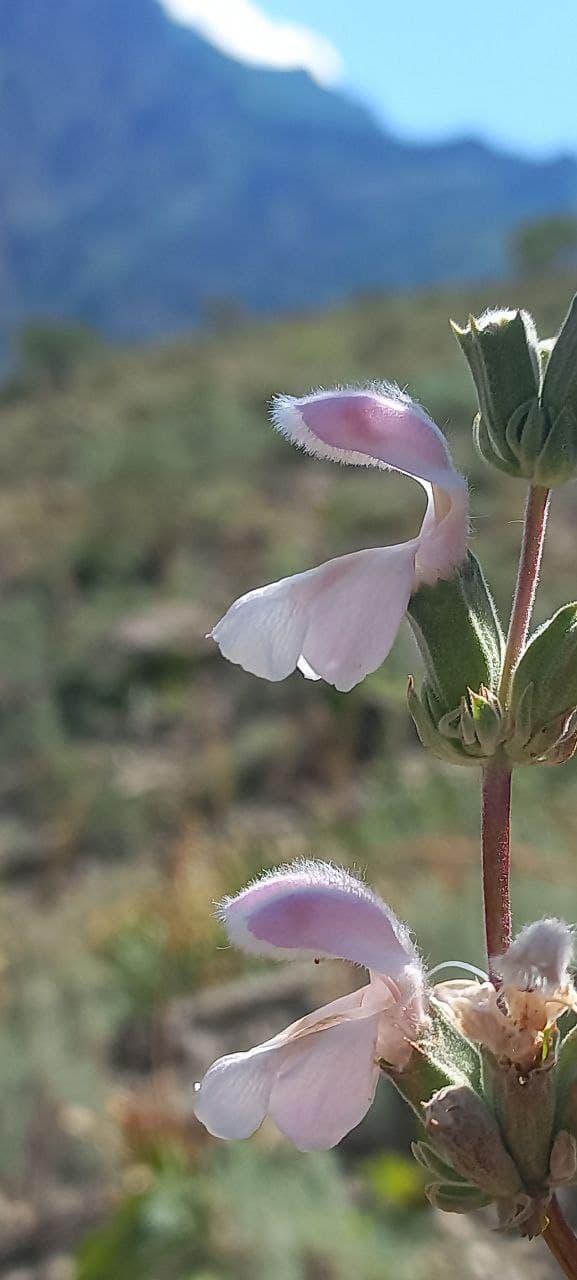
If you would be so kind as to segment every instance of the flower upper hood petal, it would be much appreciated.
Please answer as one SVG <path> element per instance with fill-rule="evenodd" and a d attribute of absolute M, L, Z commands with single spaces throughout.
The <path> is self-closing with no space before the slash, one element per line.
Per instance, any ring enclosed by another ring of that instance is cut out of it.
<path fill-rule="evenodd" d="M 420 481 L 450 489 L 463 485 L 464 481 L 454 467 L 446 441 L 440 429 L 423 409 L 405 394 L 392 386 L 384 385 L 375 388 L 322 391 L 300 398 L 282 395 L 273 400 L 272 418 L 275 427 L 291 441 L 315 456 L 354 465 L 367 465 L 400 472 Z"/>
<path fill-rule="evenodd" d="M 246 951 L 262 955 L 344 959 L 396 980 L 410 967 L 419 963 L 416 949 L 405 926 L 370 888 L 343 869 L 321 862 L 305 861 L 280 868 L 263 877 L 234 898 L 225 899 L 218 910 L 231 941 Z"/>

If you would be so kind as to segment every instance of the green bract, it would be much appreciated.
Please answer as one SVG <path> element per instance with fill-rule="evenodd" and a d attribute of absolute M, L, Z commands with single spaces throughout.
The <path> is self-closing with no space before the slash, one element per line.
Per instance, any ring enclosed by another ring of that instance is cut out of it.
<path fill-rule="evenodd" d="M 527 647 L 514 674 L 511 699 L 510 722 L 506 752 L 511 761 L 518 763 L 534 763 L 539 761 L 561 763 L 574 753 L 577 742 L 577 603 L 571 603 L 564 606 L 536 632 Z"/>
<path fill-rule="evenodd" d="M 454 324 L 453 329 L 469 364 L 476 388 L 479 410 L 474 425 L 475 440 L 482 455 L 488 463 L 512 475 L 546 487 L 562 484 L 577 475 L 577 299 L 574 299 L 557 339 L 540 343 L 532 318 L 524 311 L 491 311 L 478 319 L 471 317 L 464 329 Z"/>
<path fill-rule="evenodd" d="M 502 1228 L 518 1228 L 526 1237 L 540 1234 L 547 1222 L 547 1206 L 554 1187 L 577 1182 L 577 1034 L 570 1031 L 563 1041 L 556 1029 L 547 1041 L 548 1052 L 521 1072 L 518 1064 L 473 1043 L 462 1034 L 439 1000 L 431 993 L 429 1034 L 420 1038 L 407 1065 L 400 1071 L 381 1061 L 379 1065 L 413 1109 L 421 1125 L 419 1138 L 413 1145 L 413 1155 L 431 1179 L 426 1189 L 429 1201 L 442 1210 L 461 1213 L 494 1202 Z"/>
<path fill-rule="evenodd" d="M 470 554 L 453 579 L 422 587 L 410 598 L 408 616 L 425 664 L 425 678 L 418 694 L 411 679 L 408 694 L 409 707 L 422 742 L 438 757 L 462 764 L 475 764 L 492 755 L 501 741 L 503 733 L 502 715 L 496 696 L 503 658 L 503 636 L 494 605 L 478 561 Z"/>

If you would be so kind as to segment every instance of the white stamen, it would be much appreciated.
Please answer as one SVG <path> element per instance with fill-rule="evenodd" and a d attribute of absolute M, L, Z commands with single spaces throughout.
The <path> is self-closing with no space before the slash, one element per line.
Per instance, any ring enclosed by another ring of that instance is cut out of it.
<path fill-rule="evenodd" d="M 479 968 L 466 962 L 456 961 L 445 961 L 436 965 L 428 974 L 429 978 L 433 978 L 438 972 L 449 968 L 462 970 L 472 974 L 485 982 L 489 980 L 487 974 Z"/>

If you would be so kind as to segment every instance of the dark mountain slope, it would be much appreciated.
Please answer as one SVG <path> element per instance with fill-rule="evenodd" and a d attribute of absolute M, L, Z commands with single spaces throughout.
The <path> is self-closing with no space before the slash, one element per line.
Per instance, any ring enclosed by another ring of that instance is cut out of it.
<path fill-rule="evenodd" d="M 153 0 L 0 0 L 0 331 L 5 335 L 32 313 L 78 317 L 114 336 L 139 337 L 165 333 L 195 323 L 207 303 L 226 298 L 258 311 L 315 305 L 358 290 L 488 276 L 503 271 L 505 235 L 516 222 L 545 212 L 577 208 L 577 163 L 569 157 L 541 165 L 494 152 L 474 141 L 433 147 L 406 146 L 380 130 L 361 107 L 318 86 L 304 73 L 281 73 L 245 67 L 223 56 L 188 29 L 172 24 Z"/>

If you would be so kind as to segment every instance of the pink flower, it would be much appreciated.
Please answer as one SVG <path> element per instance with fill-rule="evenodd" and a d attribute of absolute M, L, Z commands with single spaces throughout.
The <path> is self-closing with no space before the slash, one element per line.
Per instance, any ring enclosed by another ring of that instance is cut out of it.
<path fill-rule="evenodd" d="M 226 1056 L 213 1064 L 196 1090 L 195 1114 L 213 1135 L 228 1139 L 249 1137 L 269 1114 L 279 1129 L 303 1151 L 333 1147 L 362 1120 L 373 1100 L 379 1074 L 379 1059 L 402 1069 L 411 1055 L 414 1036 L 427 1025 L 424 969 L 407 930 L 373 891 L 346 871 L 324 863 L 305 861 L 277 869 L 221 904 L 220 913 L 232 942 L 250 953 L 278 957 L 341 958 L 369 969 L 369 982 L 360 989 L 317 1010 L 251 1051 Z"/>
<path fill-rule="evenodd" d="M 235 602 L 211 633 L 224 656 L 256 675 L 274 681 L 282 680 L 298 667 L 307 678 L 323 679 L 344 693 L 381 665 L 391 648 L 412 594 L 420 585 L 451 577 L 465 558 L 468 527 L 468 498 L 465 480 L 456 472 L 443 434 L 423 410 L 397 389 L 386 386 L 371 389 L 322 392 L 300 399 L 277 397 L 273 412 L 274 425 L 293 442 L 321 458 L 401 472 L 416 479 L 426 491 L 428 503 L 419 534 L 405 543 L 355 552 L 248 593 Z"/>

